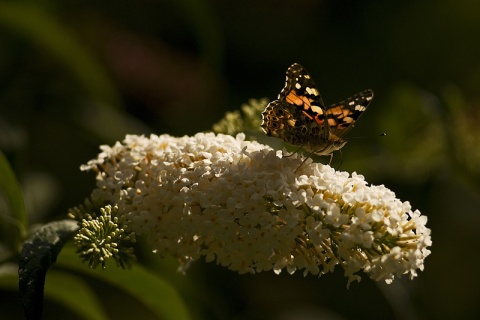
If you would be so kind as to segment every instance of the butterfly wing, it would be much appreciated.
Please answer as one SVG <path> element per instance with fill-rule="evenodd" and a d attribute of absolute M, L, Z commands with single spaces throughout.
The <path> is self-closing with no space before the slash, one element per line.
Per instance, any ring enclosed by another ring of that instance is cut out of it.
<path fill-rule="evenodd" d="M 263 120 L 261 126 L 266 134 L 270 136 L 285 139 L 285 129 L 289 127 L 294 127 L 296 122 L 294 116 L 291 111 L 293 107 L 288 103 L 284 100 L 279 99 L 269 103 L 262 114 L 262 118 Z"/>
<path fill-rule="evenodd" d="M 289 103 L 295 106 L 311 116 L 314 112 L 318 112 L 322 113 L 325 108 L 322 98 L 313 80 L 305 68 L 295 62 L 287 69 L 285 86 L 279 94 L 278 99 L 285 100 Z"/>
<path fill-rule="evenodd" d="M 332 105 L 326 108 L 325 115 L 330 131 L 330 135 L 340 138 L 349 131 L 357 120 L 365 111 L 373 98 L 373 90 L 364 90 L 341 102 Z"/>

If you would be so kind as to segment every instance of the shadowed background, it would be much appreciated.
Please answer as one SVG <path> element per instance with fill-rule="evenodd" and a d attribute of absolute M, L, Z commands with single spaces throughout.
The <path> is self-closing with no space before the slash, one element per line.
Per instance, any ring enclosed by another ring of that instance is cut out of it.
<path fill-rule="evenodd" d="M 195 319 L 438 319 L 473 319 L 479 317 L 480 278 L 477 271 L 479 256 L 477 228 L 480 222 L 480 112 L 479 107 L 480 57 L 480 2 L 469 0 L 378 2 L 317 1 L 313 0 L 209 1 L 51 1 L 0 2 L 0 148 L 9 160 L 23 186 L 31 224 L 65 218 L 67 209 L 82 202 L 94 186 L 94 174 L 79 172 L 79 166 L 96 156 L 99 144 L 112 144 L 128 134 L 160 134 L 185 135 L 207 130 L 228 111 L 237 109 L 251 98 L 275 98 L 283 86 L 287 67 L 294 62 L 302 64 L 311 74 L 327 104 L 335 103 L 367 88 L 374 89 L 375 99 L 349 136 L 366 138 L 351 140 L 342 150 L 342 170 L 363 174 L 369 183 L 385 185 L 428 217 L 433 239 L 432 255 L 426 259 L 425 271 L 414 280 L 402 279 L 387 287 L 365 278 L 348 289 L 342 271 L 320 277 L 266 273 L 254 275 L 239 275 L 204 261 L 195 262 L 185 276 L 174 273 L 175 265 L 167 259 L 160 260 L 146 252 L 140 260 L 172 281 L 184 298 Z M 137 301 L 105 284 L 89 281 L 110 315 L 153 317 Z M 0 289 L 0 315 L 17 317 L 22 314 L 14 290 Z M 47 299 L 45 318 L 74 317 L 68 309 Z M 333 165 L 338 165 L 340 156 L 336 154 Z"/>

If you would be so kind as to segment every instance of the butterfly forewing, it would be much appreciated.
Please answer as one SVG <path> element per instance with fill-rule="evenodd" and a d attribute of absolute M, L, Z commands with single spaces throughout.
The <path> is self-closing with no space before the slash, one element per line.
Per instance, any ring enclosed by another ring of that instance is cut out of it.
<path fill-rule="evenodd" d="M 297 106 L 303 110 L 309 111 L 313 108 L 319 108 L 320 112 L 325 107 L 321 96 L 314 82 L 308 72 L 299 64 L 295 63 L 287 69 L 285 86 L 279 94 L 278 99 L 285 100 L 290 103 Z"/>

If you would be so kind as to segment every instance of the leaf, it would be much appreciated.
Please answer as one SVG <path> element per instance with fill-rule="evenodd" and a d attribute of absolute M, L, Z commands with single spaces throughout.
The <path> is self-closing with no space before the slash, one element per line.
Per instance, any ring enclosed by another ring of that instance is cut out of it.
<path fill-rule="evenodd" d="M 101 320 L 108 319 L 108 317 L 96 295 L 92 288 L 85 283 L 81 277 L 57 270 L 52 269 L 48 274 L 45 289 L 45 296 L 52 300 L 55 300 L 76 314 L 90 320 Z"/>
<path fill-rule="evenodd" d="M 158 275 L 151 272 L 145 268 L 139 265 L 134 265 L 131 270 L 124 270 L 119 268 L 95 269 L 88 268 L 86 264 L 80 263 L 80 259 L 72 248 L 66 247 L 60 256 L 57 265 L 65 268 L 69 268 L 106 282 L 116 287 L 120 288 L 141 302 L 161 319 L 191 319 L 187 307 L 177 291 L 166 281 Z"/>
<path fill-rule="evenodd" d="M 120 98 L 114 86 L 103 67 L 93 55 L 81 44 L 55 16 L 51 14 L 40 5 L 36 3 L 28 2 L 12 2 L 0 1 L 0 24 L 4 24 L 7 28 L 26 38 L 34 44 L 39 45 L 53 56 L 57 60 L 64 64 L 80 82 L 90 93 L 94 98 L 109 105 L 120 106 Z"/>
<path fill-rule="evenodd" d="M 104 67 L 94 55 L 80 42 L 76 38 L 60 20 L 40 5 L 36 3 L 0 1 L 0 27 L 4 26 L 9 30 L 24 38 L 32 44 L 41 47 L 57 61 L 65 66 L 73 74 L 89 93 L 96 103 L 88 104 L 76 110 L 75 121 L 85 129 L 93 132 L 104 141 L 116 141 L 119 136 L 123 136 L 127 133 L 138 132 L 148 132 L 152 131 L 139 121 L 128 116 L 120 107 L 122 103 L 120 95 Z"/>
<path fill-rule="evenodd" d="M 17 252 L 17 247 L 22 239 L 27 228 L 27 215 L 23 196 L 21 188 L 9 163 L 1 151 L 0 152 L 0 191 L 5 195 L 5 199 L 11 210 L 12 217 L 2 214 L 0 219 L 3 241 L 8 243 L 9 247 Z"/>
<path fill-rule="evenodd" d="M 43 226 L 28 239 L 24 244 L 19 263 L 19 292 L 22 305 L 27 319 L 41 319 L 43 304 L 45 276 L 48 270 L 55 261 L 63 246 L 78 228 L 77 222 L 72 220 L 63 220 L 50 223 Z"/>

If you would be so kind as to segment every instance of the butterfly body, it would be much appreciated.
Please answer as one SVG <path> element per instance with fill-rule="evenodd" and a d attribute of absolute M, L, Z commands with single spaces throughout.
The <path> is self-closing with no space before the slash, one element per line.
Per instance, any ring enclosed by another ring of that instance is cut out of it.
<path fill-rule="evenodd" d="M 295 63 L 288 68 L 286 75 L 286 83 L 279 95 L 277 100 L 270 102 L 262 114 L 263 120 L 261 126 L 267 135 L 279 138 L 290 144 L 301 148 L 313 154 L 322 155 L 331 155 L 334 151 L 339 150 L 348 142 L 342 138 L 352 127 L 355 122 L 364 112 L 373 98 L 373 91 L 367 90 L 360 92 L 341 102 L 325 107 L 320 94 L 309 74 L 301 65 Z"/>

